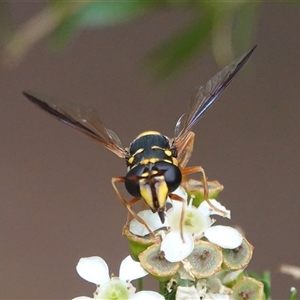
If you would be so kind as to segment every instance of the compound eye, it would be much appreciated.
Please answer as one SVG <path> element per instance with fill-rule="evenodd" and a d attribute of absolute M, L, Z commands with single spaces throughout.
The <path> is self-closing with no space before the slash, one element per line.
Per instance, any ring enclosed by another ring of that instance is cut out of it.
<path fill-rule="evenodd" d="M 142 175 L 145 171 L 145 166 L 141 165 L 138 165 L 130 170 L 126 175 L 125 180 L 125 186 L 127 190 L 132 196 L 137 197 L 141 197 L 140 190 L 139 180 Z"/>
<path fill-rule="evenodd" d="M 182 175 L 180 169 L 176 166 L 170 163 L 165 162 L 163 161 L 159 161 L 161 162 L 157 162 L 156 165 L 157 170 L 162 171 L 164 176 L 165 181 L 168 187 L 168 192 L 170 193 L 177 189 L 179 186 L 182 180 Z"/>

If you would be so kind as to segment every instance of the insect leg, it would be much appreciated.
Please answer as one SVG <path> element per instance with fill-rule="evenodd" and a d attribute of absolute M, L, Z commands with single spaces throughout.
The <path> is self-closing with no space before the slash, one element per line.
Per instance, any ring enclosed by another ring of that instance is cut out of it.
<path fill-rule="evenodd" d="M 204 192 L 204 199 L 212 209 L 220 213 L 225 217 L 227 216 L 227 213 L 224 211 L 214 206 L 208 198 L 209 188 L 208 189 L 208 184 L 204 169 L 200 166 L 192 166 L 194 167 L 190 167 L 182 169 L 181 172 L 183 176 L 189 175 L 193 173 L 199 172 L 202 173 L 202 180 Z"/>
<path fill-rule="evenodd" d="M 127 201 L 124 199 L 116 185 L 116 183 L 124 183 L 125 179 L 125 177 L 113 177 L 112 180 L 112 184 L 115 191 L 118 197 L 121 202 L 126 208 L 128 210 L 128 214 L 126 223 L 124 227 L 128 227 L 130 221 L 129 214 L 130 213 L 132 217 L 145 226 L 150 233 L 154 233 L 153 232 L 149 226 L 142 218 L 137 215 L 135 211 L 132 210 L 132 206 L 137 202 L 141 200 L 141 198 L 133 198 L 132 200 L 128 201 Z"/>

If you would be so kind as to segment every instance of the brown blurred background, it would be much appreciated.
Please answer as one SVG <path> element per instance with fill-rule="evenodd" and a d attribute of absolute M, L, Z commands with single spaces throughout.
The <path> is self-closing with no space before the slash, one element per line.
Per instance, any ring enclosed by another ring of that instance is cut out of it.
<path fill-rule="evenodd" d="M 98 109 L 104 123 L 116 132 L 126 147 L 141 131 L 155 129 L 171 137 L 177 119 L 186 110 L 187 102 L 195 87 L 204 83 L 218 71 L 208 51 L 183 73 L 167 85 L 156 85 L 147 75 L 140 62 L 148 50 L 175 30 L 188 17 L 186 13 L 166 11 L 147 15 L 131 23 L 85 31 L 79 36 L 59 55 L 54 54 L 43 41 L 33 49 L 17 69 L 10 70 L 1 68 L 0 134 L 1 152 L 0 183 L 0 299 L 67 299 L 82 295 L 92 296 L 95 287 L 78 277 L 75 269 L 78 259 L 84 256 L 99 255 L 107 261 L 111 272 L 118 274 L 119 264 L 128 253 L 127 241 L 120 235 L 127 216 L 125 210 L 120 204 L 110 183 L 111 176 L 126 175 L 125 162 L 95 142 L 54 120 L 28 102 L 21 94 L 21 90 L 31 90 Z M 202 164 L 209 178 L 218 180 L 226 187 L 219 200 L 232 210 L 232 221 L 228 224 L 241 226 L 255 250 L 249 269 L 258 272 L 268 269 L 272 272 L 273 299 L 288 299 L 290 286 L 300 287 L 299 283 L 290 277 L 280 274 L 278 270 L 281 262 L 300 266 L 299 220 L 300 204 L 299 194 L 300 98 L 300 11 L 298 6 L 266 3 L 261 6 L 257 26 L 257 49 L 248 65 L 194 129 L 196 133 L 196 143 L 190 165 Z M 13 4 L 12 10 L 16 24 L 21 24 L 34 12 L 40 10 L 40 3 Z"/>

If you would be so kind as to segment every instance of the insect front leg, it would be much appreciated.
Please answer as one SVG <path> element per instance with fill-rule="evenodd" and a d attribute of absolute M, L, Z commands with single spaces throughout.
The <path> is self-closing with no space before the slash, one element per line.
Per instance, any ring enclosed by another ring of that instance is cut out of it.
<path fill-rule="evenodd" d="M 212 209 L 220 213 L 225 217 L 227 216 L 227 212 L 224 211 L 220 209 L 213 205 L 211 201 L 208 199 L 209 191 L 207 179 L 204 169 L 200 166 L 192 166 L 194 167 L 189 167 L 181 170 L 183 177 L 189 175 L 193 173 L 200 172 L 202 175 L 202 179 L 204 194 L 204 199 Z"/>
<path fill-rule="evenodd" d="M 137 202 L 141 200 L 141 198 L 133 198 L 132 200 L 128 201 L 126 201 L 120 192 L 116 185 L 116 183 L 124 183 L 125 181 L 125 177 L 113 177 L 112 180 L 112 184 L 115 191 L 118 197 L 121 202 L 126 208 L 128 211 L 127 219 L 126 223 L 124 227 L 129 227 L 130 217 L 130 215 L 139 222 L 146 227 L 148 231 L 152 234 L 153 234 L 153 232 L 149 226 L 142 218 L 137 215 L 135 211 L 133 211 L 132 206 Z"/>

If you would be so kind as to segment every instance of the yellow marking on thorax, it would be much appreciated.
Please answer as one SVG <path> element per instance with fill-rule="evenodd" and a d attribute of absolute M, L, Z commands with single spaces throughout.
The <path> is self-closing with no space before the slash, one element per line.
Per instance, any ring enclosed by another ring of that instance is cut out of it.
<path fill-rule="evenodd" d="M 144 151 L 144 148 L 141 148 L 137 150 L 134 154 L 129 157 L 128 162 L 130 164 L 132 164 L 134 160 L 134 157 L 138 154 Z"/>
<path fill-rule="evenodd" d="M 169 149 L 162 148 L 158 146 L 152 146 L 151 149 L 154 150 L 156 149 L 164 151 L 165 155 L 169 157 L 172 157 L 173 155 L 171 150 Z"/>
<path fill-rule="evenodd" d="M 172 158 L 172 163 L 176 166 L 178 167 L 178 163 L 179 165 L 177 158 L 173 157 Z"/>
<path fill-rule="evenodd" d="M 133 164 L 134 158 L 132 155 L 130 158 L 129 156 L 128 162 L 131 166 L 132 162 Z"/>
<path fill-rule="evenodd" d="M 172 156 L 172 151 L 168 149 L 165 149 L 164 151 L 167 156 L 170 157 Z"/>
<path fill-rule="evenodd" d="M 143 136 L 150 135 L 160 135 L 162 134 L 156 131 L 146 131 L 144 132 L 143 132 L 136 137 L 136 139 L 137 139 Z"/>
<path fill-rule="evenodd" d="M 149 158 L 141 160 L 141 162 L 140 163 L 144 165 L 148 164 L 149 163 L 153 163 L 153 164 L 157 162 L 157 161 L 161 161 L 160 160 L 159 158 Z"/>

